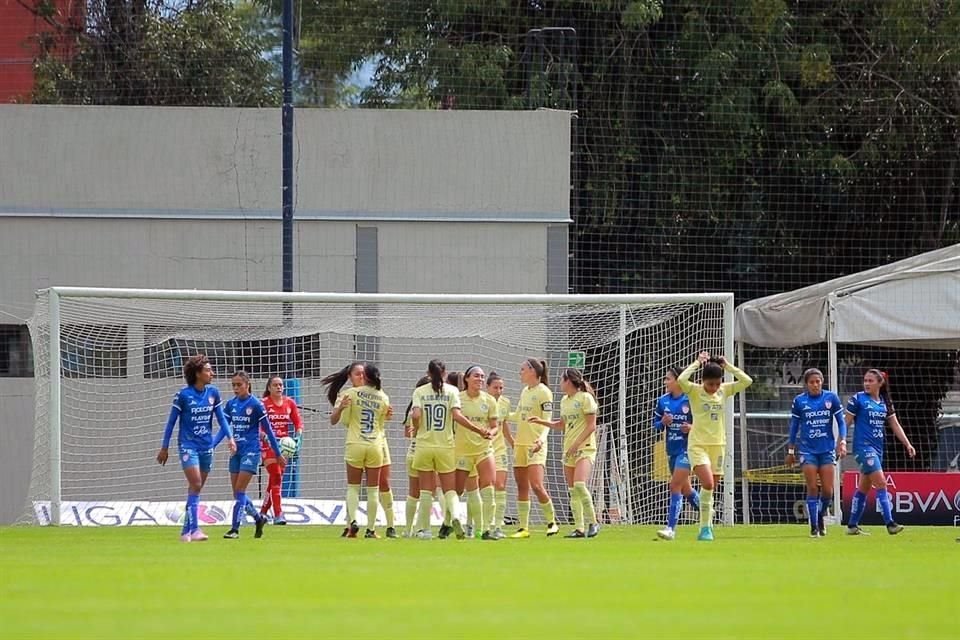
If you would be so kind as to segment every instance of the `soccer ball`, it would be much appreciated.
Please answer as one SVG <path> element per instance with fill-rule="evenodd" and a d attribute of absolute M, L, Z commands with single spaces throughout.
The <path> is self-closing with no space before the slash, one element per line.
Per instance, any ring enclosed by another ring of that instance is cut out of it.
<path fill-rule="evenodd" d="M 279 440 L 280 452 L 286 458 L 290 458 L 297 452 L 297 443 L 292 437 L 284 437 Z"/>

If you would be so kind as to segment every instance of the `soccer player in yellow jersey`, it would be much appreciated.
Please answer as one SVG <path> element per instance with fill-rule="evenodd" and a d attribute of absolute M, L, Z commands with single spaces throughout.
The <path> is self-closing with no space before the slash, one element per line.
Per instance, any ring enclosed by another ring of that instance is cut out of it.
<path fill-rule="evenodd" d="M 514 473 L 518 491 L 517 501 L 519 520 L 519 529 L 509 537 L 514 538 L 529 538 L 530 495 L 531 488 L 539 500 L 547 525 L 547 536 L 553 536 L 560 531 L 556 523 L 553 503 L 544 485 L 544 468 L 547 457 L 547 443 L 548 429 L 531 421 L 531 418 L 552 418 L 553 393 L 548 386 L 547 366 L 545 361 L 530 358 L 523 361 L 520 368 L 520 377 L 524 387 L 521 392 L 516 412 L 517 422 L 517 432 L 514 438 Z"/>
<path fill-rule="evenodd" d="M 378 368 L 366 362 L 362 367 L 362 379 L 353 379 L 354 386 L 340 393 L 340 389 L 345 381 L 338 378 L 328 383 L 328 398 L 335 398 L 334 408 L 331 414 L 331 424 L 343 423 L 347 427 L 345 457 L 348 487 L 346 517 L 349 524 L 345 532 L 346 537 L 356 537 L 359 528 L 356 522 L 356 512 L 359 502 L 360 487 L 365 470 L 367 481 L 367 527 L 364 538 L 376 538 L 376 519 L 379 503 L 379 483 L 381 470 L 384 465 L 384 455 L 385 423 L 392 413 L 388 396 L 383 391 Z"/>
<path fill-rule="evenodd" d="M 507 498 L 506 484 L 509 467 L 508 444 L 508 436 L 510 436 L 509 444 L 512 448 L 512 434 L 509 434 L 508 420 L 511 410 L 510 399 L 503 395 L 505 383 L 500 375 L 492 370 L 487 377 L 487 392 L 497 401 L 498 409 L 499 427 L 493 441 L 495 472 L 494 488 L 495 502 L 494 513 L 490 515 L 490 525 L 493 537 L 500 540 L 505 537 L 502 530 Z"/>
<path fill-rule="evenodd" d="M 462 414 L 459 389 L 444 382 L 445 366 L 440 360 L 430 360 L 428 368 L 429 383 L 419 387 L 414 391 L 411 417 L 417 438 L 413 467 L 419 473 L 420 487 L 420 501 L 418 515 L 418 539 L 428 539 L 432 537 L 429 520 L 433 494 L 437 478 L 434 473 L 439 474 L 439 481 L 444 493 L 445 515 L 438 537 L 445 538 L 453 531 L 459 539 L 463 537 L 462 525 L 454 516 L 457 499 L 455 488 L 455 475 L 456 465 L 454 435 L 454 423 L 482 435 L 487 439 L 493 438 L 493 431 L 485 427 L 476 426 Z"/>
<path fill-rule="evenodd" d="M 419 474 L 413 467 L 413 461 L 416 449 L 416 435 L 410 415 L 413 405 L 412 400 L 408 405 L 403 419 L 404 437 L 410 440 L 405 459 L 408 479 L 408 494 L 405 507 L 405 530 L 404 537 L 412 537 L 416 520 L 420 489 Z M 429 382 L 429 378 L 424 376 L 417 381 L 415 389 Z"/>
<path fill-rule="evenodd" d="M 724 411 L 725 401 L 752 384 L 752 378 L 721 356 L 711 360 L 710 354 L 704 351 L 680 375 L 677 381 L 683 392 L 687 394 L 693 417 L 693 427 L 688 436 L 688 458 L 701 485 L 700 498 L 700 521 L 701 527 L 698 540 L 713 541 L 712 523 L 714 508 L 714 489 L 723 471 L 723 460 L 726 442 Z M 689 378 L 702 367 L 701 384 L 692 383 Z M 723 383 L 724 370 L 734 374 L 735 382 Z"/>
<path fill-rule="evenodd" d="M 496 470 L 491 439 L 468 429 L 457 429 L 455 435 L 455 452 L 457 460 L 456 485 L 458 493 L 466 490 L 469 523 L 471 514 L 478 529 L 482 531 L 482 540 L 496 540 L 489 525 L 492 519 L 491 514 L 494 510 L 494 482 Z M 499 429 L 499 407 L 496 400 L 484 390 L 485 372 L 478 365 L 471 365 L 464 371 L 463 378 L 465 389 L 460 393 L 461 409 L 464 416 L 472 423 L 478 425 L 487 425 L 487 430 L 495 435 Z M 472 536 L 472 527 L 468 527 L 467 536 Z"/>
<path fill-rule="evenodd" d="M 561 401 L 559 421 L 531 417 L 530 421 L 543 426 L 564 431 L 563 447 L 564 451 L 563 459 L 564 473 L 570 492 L 570 503 L 574 518 L 574 530 L 566 538 L 592 538 L 599 534 L 599 526 L 592 497 L 586 485 L 595 461 L 597 450 L 596 427 L 598 408 L 595 391 L 579 370 L 566 368 L 561 378 L 561 390 L 565 394 Z"/>

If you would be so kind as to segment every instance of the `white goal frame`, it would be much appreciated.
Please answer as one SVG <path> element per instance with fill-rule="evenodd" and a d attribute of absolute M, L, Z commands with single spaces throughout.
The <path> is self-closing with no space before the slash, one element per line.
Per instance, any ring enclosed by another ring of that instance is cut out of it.
<path fill-rule="evenodd" d="M 49 305 L 49 384 L 50 524 L 61 525 L 62 486 L 61 481 L 61 335 L 60 305 L 63 298 L 100 298 L 237 302 L 375 304 L 494 305 L 562 305 L 585 304 L 620 306 L 619 358 L 621 377 L 626 375 L 627 305 L 646 304 L 722 304 L 724 354 L 732 360 L 734 356 L 734 295 L 730 293 L 652 294 L 406 294 L 267 292 L 211 290 L 110 288 L 55 286 L 45 290 Z M 724 500 L 722 523 L 733 526 L 735 518 L 735 467 L 734 408 L 733 401 L 728 399 L 725 406 L 727 451 L 724 460 Z M 624 443 L 626 439 L 627 388 L 621 383 L 618 395 L 618 431 Z M 617 454 L 627 487 L 631 481 L 631 468 L 627 449 L 623 448 Z M 628 512 L 633 507 L 627 503 Z"/>

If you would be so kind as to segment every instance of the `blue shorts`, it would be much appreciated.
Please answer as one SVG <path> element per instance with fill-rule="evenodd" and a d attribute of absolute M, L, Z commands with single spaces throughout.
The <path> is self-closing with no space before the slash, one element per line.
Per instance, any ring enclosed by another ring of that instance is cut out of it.
<path fill-rule="evenodd" d="M 687 452 L 685 451 L 678 454 L 669 456 L 669 469 L 671 474 L 678 468 L 690 471 L 691 466 Z"/>
<path fill-rule="evenodd" d="M 260 465 L 261 455 L 259 449 L 258 451 L 242 453 L 239 452 L 231 456 L 229 460 L 229 473 L 247 472 L 256 475 Z"/>
<path fill-rule="evenodd" d="M 201 473 L 209 473 L 212 467 L 213 459 L 213 449 L 203 450 L 199 450 L 192 448 L 181 447 L 179 451 L 180 462 L 183 469 L 199 466 Z"/>
<path fill-rule="evenodd" d="M 861 474 L 868 475 L 878 471 L 882 471 L 882 454 L 873 449 L 866 449 L 855 453 L 855 461 L 859 464 Z"/>
<path fill-rule="evenodd" d="M 803 451 L 798 451 L 798 459 L 801 465 L 812 465 L 818 468 L 827 465 L 832 465 L 836 464 L 836 454 L 833 450 L 822 453 L 811 453 Z"/>

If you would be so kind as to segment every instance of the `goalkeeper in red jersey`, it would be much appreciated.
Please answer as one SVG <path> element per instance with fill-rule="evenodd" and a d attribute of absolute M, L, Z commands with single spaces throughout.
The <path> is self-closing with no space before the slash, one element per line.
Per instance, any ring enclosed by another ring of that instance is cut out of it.
<path fill-rule="evenodd" d="M 284 380 L 279 376 L 274 376 L 268 379 L 263 399 L 263 404 L 277 440 L 290 436 L 296 440 L 298 454 L 302 435 L 303 422 L 294 399 L 284 395 Z M 261 445 L 263 462 L 268 474 L 267 494 L 264 499 L 260 512 L 266 515 L 272 507 L 273 515 L 273 524 L 285 526 L 286 522 L 282 514 L 281 495 L 282 480 L 285 464 L 282 459 L 278 459 L 269 443 L 264 441 Z"/>

